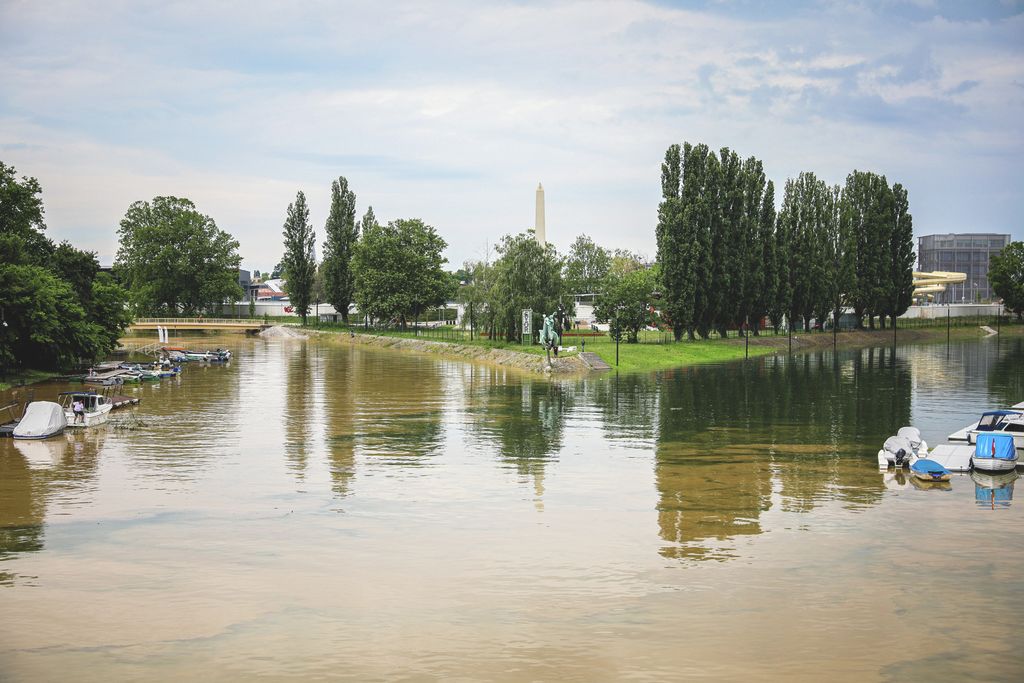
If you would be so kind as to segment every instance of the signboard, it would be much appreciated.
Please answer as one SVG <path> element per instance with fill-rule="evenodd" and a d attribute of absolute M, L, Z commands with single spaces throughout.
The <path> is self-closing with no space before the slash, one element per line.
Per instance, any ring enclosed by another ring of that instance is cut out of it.
<path fill-rule="evenodd" d="M 528 339 L 532 339 L 532 309 L 522 309 L 522 333 L 524 342 Z"/>

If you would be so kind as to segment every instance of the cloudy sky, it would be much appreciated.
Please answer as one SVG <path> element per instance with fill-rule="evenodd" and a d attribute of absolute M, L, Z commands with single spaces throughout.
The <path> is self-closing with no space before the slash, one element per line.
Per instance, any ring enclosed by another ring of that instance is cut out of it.
<path fill-rule="evenodd" d="M 483 257 L 502 235 L 532 227 L 536 183 L 546 189 L 548 237 L 563 251 L 582 232 L 604 245 L 653 254 L 661 159 L 670 143 L 701 142 L 759 157 L 778 186 L 805 169 L 837 184 L 853 169 L 876 171 L 908 187 L 916 234 L 991 230 L 1024 239 L 1024 6 L 1021 1 L 789 1 L 770 4 L 756 1 L 371 2 L 239 0 L 235 2 L 0 0 L 0 160 L 41 181 L 50 237 L 96 251 L 104 264 L 113 261 L 117 224 L 131 202 L 165 194 L 188 197 L 240 241 L 244 268 L 270 269 L 280 258 L 284 212 L 300 188 L 308 196 L 313 224 L 322 237 L 332 179 L 344 174 L 357 195 L 359 215 L 372 204 L 378 219 L 421 217 L 447 239 L 450 264 Z"/>

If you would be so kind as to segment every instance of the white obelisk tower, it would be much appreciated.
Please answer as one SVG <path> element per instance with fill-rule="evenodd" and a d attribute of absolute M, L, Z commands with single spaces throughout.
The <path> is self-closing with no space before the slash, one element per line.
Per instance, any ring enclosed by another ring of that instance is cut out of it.
<path fill-rule="evenodd" d="M 536 241 L 542 246 L 546 245 L 545 207 L 544 189 L 539 182 L 536 192 L 535 236 Z"/>

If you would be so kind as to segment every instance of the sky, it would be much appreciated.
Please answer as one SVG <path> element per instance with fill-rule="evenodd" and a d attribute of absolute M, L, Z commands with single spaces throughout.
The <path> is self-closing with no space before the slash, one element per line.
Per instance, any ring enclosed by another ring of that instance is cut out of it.
<path fill-rule="evenodd" d="M 371 204 L 379 221 L 420 217 L 446 239 L 450 269 L 490 256 L 502 236 L 533 228 L 536 185 L 545 185 L 547 237 L 563 254 L 578 235 L 654 257 L 661 160 L 672 143 L 702 143 L 759 158 L 778 188 L 804 170 L 839 185 L 853 169 L 874 171 L 908 188 L 915 233 L 996 232 L 1024 238 L 1024 2 L 919 0 L 759 2 L 755 0 L 490 2 L 480 0 L 424 2 L 125 1 L 84 2 L 0 0 L 0 160 L 42 183 L 48 235 L 96 252 L 102 264 L 111 264 L 117 251 L 117 228 L 131 202 L 169 195 L 188 198 L 239 241 L 243 268 L 269 270 L 280 260 L 286 207 L 303 190 L 320 243 L 333 180 L 344 175 L 357 197 L 358 216 Z"/>

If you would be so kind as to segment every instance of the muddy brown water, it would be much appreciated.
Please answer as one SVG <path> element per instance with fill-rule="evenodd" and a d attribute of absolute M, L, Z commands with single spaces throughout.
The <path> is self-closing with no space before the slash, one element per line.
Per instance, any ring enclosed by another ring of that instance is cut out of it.
<path fill-rule="evenodd" d="M 29 444 L 0 440 L 0 680 L 479 680 L 520 681 L 815 680 L 852 681 L 1017 680 L 1024 665 L 1021 647 L 1024 581 L 1024 492 L 959 475 L 948 487 L 924 488 L 877 471 L 874 455 L 885 437 L 904 424 L 916 424 L 933 445 L 989 407 L 1024 401 L 1024 348 L 1019 340 L 796 355 L 644 375 L 608 375 L 552 381 L 461 361 L 312 341 L 218 337 L 205 343 L 231 346 L 236 356 L 228 366 L 189 365 L 178 379 L 139 387 L 138 421 Z M 48 384 L 39 398 L 67 388 Z"/>

